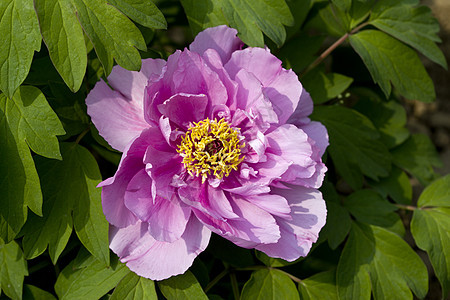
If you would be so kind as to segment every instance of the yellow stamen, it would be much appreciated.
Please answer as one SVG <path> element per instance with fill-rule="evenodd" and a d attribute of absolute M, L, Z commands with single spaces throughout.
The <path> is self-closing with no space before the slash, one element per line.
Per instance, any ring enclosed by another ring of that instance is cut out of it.
<path fill-rule="evenodd" d="M 237 170 L 238 165 L 242 162 L 241 150 L 245 145 L 240 142 L 238 131 L 232 128 L 224 119 L 216 120 L 207 119 L 194 123 L 194 126 L 190 127 L 184 136 L 181 137 L 182 141 L 178 147 L 177 151 L 183 158 L 183 163 L 186 169 L 191 176 L 201 176 L 203 184 L 210 175 L 214 175 L 216 178 L 221 179 L 228 176 L 232 170 Z"/>

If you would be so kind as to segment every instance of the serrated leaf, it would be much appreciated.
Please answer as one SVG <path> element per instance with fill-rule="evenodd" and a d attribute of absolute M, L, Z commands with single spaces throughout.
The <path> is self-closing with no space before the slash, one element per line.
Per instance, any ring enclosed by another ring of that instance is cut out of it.
<path fill-rule="evenodd" d="M 113 66 L 113 57 L 117 63 L 126 69 L 131 70 L 139 70 L 141 66 L 141 58 L 137 49 L 146 50 L 146 45 L 141 33 L 133 23 L 124 15 L 112 6 L 107 4 L 105 0 L 73 0 L 77 11 L 77 15 L 82 26 L 94 47 L 98 57 L 105 69 L 106 75 L 109 75 Z"/>
<path fill-rule="evenodd" d="M 388 177 L 382 178 L 377 182 L 375 181 L 369 181 L 369 184 L 379 193 L 385 197 L 389 196 L 396 202 L 402 204 L 410 204 L 412 200 L 412 188 L 409 177 L 399 167 L 393 166 L 391 171 Z"/>
<path fill-rule="evenodd" d="M 403 106 L 394 100 L 391 100 L 387 102 L 382 100 L 377 93 L 369 89 L 363 88 L 356 88 L 351 91 L 353 95 L 358 95 L 360 99 L 356 105 L 353 108 L 360 112 L 369 118 L 375 126 L 380 132 L 382 140 L 389 149 L 399 145 L 405 141 L 410 135 L 409 131 L 406 127 L 407 118 L 405 110 Z"/>
<path fill-rule="evenodd" d="M 6 244 L 0 238 L 0 286 L 4 293 L 9 297 L 13 299 L 22 299 L 22 295 L 24 276 L 28 276 L 27 264 L 24 258 L 23 253 L 18 244 L 14 241 Z"/>
<path fill-rule="evenodd" d="M 416 178 L 425 186 L 438 177 L 432 167 L 441 167 L 442 163 L 433 144 L 428 136 L 421 134 L 414 134 L 402 144 L 391 151 L 393 158 L 393 163 L 405 170 Z"/>
<path fill-rule="evenodd" d="M 299 294 L 292 280 L 284 273 L 279 270 L 273 269 L 264 269 L 253 272 L 250 279 L 244 285 L 240 299 L 243 300 L 278 299 L 300 299 Z"/>
<path fill-rule="evenodd" d="M 400 2 L 393 6 L 391 0 L 377 1 L 377 3 L 373 8 L 370 20 L 370 24 L 389 34 L 416 49 L 433 61 L 441 65 L 442 67 L 447 68 L 447 63 L 442 52 L 434 42 L 441 42 L 437 34 L 439 31 L 439 25 L 436 19 L 432 16 L 430 8 L 424 6 L 414 7 L 410 5 L 402 5 Z"/>
<path fill-rule="evenodd" d="M 184 274 L 172 277 L 168 279 L 158 282 L 158 285 L 162 293 L 168 300 L 199 299 L 208 299 L 194 275 L 190 271 L 186 271 Z"/>
<path fill-rule="evenodd" d="M 342 93 L 348 88 L 354 79 L 337 73 L 325 73 L 319 68 L 317 68 L 312 71 L 308 73 L 302 79 L 302 83 L 307 91 L 309 92 L 315 104 L 321 104 L 340 95 Z"/>
<path fill-rule="evenodd" d="M 111 261 L 111 265 L 107 266 L 97 260 L 92 256 L 88 256 L 81 264 L 77 266 L 74 260 L 62 270 L 57 279 L 55 286 L 56 293 L 61 300 L 67 299 L 74 300 L 78 299 L 82 300 L 91 299 L 98 299 L 104 295 L 118 284 L 121 279 L 131 271 L 122 263 L 118 263 L 117 259 Z"/>
<path fill-rule="evenodd" d="M 339 174 L 345 179 L 352 188 L 356 190 L 362 187 L 363 179 L 363 174 L 375 180 L 388 175 L 391 167 L 391 157 L 385 146 L 378 140 L 379 134 L 368 118 L 354 110 L 338 106 L 331 107 L 317 107 L 311 117 L 315 120 L 322 122 L 327 128 L 329 134 L 330 142 L 328 150 Z"/>
<path fill-rule="evenodd" d="M 61 158 L 58 141 L 55 135 L 60 135 L 65 133 L 59 120 L 48 104 L 43 94 L 36 87 L 27 86 L 19 88 L 12 99 L 8 99 L 4 94 L 0 94 L 0 134 L 2 142 L 0 146 L 0 155 L 3 159 L 0 169 L 2 176 L 0 180 L 0 226 L 0 237 L 7 242 L 11 241 L 19 231 L 27 219 L 27 206 L 38 215 L 42 215 L 42 195 L 38 177 L 30 151 L 29 147 L 36 153 L 51 158 Z"/>
<path fill-rule="evenodd" d="M 69 88 L 74 92 L 79 89 L 83 80 L 87 65 L 87 52 L 84 40 L 83 32 L 75 14 L 75 9 L 70 0 L 35 0 L 35 8 L 39 19 L 39 23 L 43 39 L 48 49 L 51 60 Z"/>
<path fill-rule="evenodd" d="M 95 188 L 102 179 L 95 160 L 89 152 L 82 146 L 72 143 L 61 143 L 61 150 L 63 157 L 63 161 L 58 161 L 36 158 L 36 164 L 41 178 L 44 198 L 43 217 L 31 216 L 23 229 L 23 245 L 25 253 L 28 258 L 33 258 L 41 254 L 48 246 L 51 259 L 55 263 L 65 247 L 74 227 L 77 234 L 84 246 L 96 257 L 105 264 L 109 264 L 108 231 L 108 224 L 101 210 L 101 200 L 100 189 Z"/>
<path fill-rule="evenodd" d="M 38 22 L 33 5 L 33 0 L 2 0 L 0 3 L 0 31 L 2 34 L 2 41 L 0 44 L 0 88 L 10 99 L 16 90 L 26 77 L 29 71 L 33 57 L 35 51 L 40 51 L 41 38 L 39 30 Z"/>
<path fill-rule="evenodd" d="M 450 257 L 448 251 L 450 247 L 450 208 L 446 207 L 436 207 L 438 208 L 426 209 L 418 209 L 414 211 L 413 218 L 411 224 L 411 231 L 418 247 L 427 252 L 433 267 L 442 287 L 442 299 L 448 298 L 450 289 Z M 448 192 L 448 184 L 445 190 Z M 450 198 L 446 198 L 448 202 L 450 202 Z"/>
<path fill-rule="evenodd" d="M 404 240 L 397 235 L 381 227 L 364 225 L 360 223 L 354 223 L 349 239 L 345 247 L 338 265 L 337 274 L 338 294 L 341 299 L 370 299 L 371 289 L 375 299 L 413 299 L 411 289 L 417 297 L 424 298 L 428 289 L 428 276 L 426 268 L 423 262 Z"/>
<path fill-rule="evenodd" d="M 119 283 L 112 294 L 110 300 L 130 300 L 134 299 L 138 300 L 143 299 L 158 299 L 153 281 L 149 279 L 141 277 L 132 272 L 131 272 L 123 278 Z"/>
<path fill-rule="evenodd" d="M 286 32 L 283 25 L 293 25 L 294 21 L 288 6 L 284 0 L 274 2 L 274 1 L 257 0 L 253 1 L 235 0 L 218 0 L 208 1 L 204 0 L 200 1 L 183 0 L 182 3 L 192 28 L 194 31 L 203 29 L 209 26 L 215 26 L 223 24 L 225 20 L 232 27 L 237 29 L 243 42 L 252 47 L 264 47 L 263 32 L 280 47 L 284 43 L 286 36 Z"/>
<path fill-rule="evenodd" d="M 149 28 L 158 29 L 167 29 L 167 23 L 164 16 L 161 12 L 151 0 L 106 0 L 111 4 L 117 7 L 121 11 L 133 20 L 140 24 Z"/>
<path fill-rule="evenodd" d="M 425 102 L 433 102 L 436 96 L 432 81 L 415 51 L 388 35 L 380 31 L 374 30 L 364 30 L 349 37 L 350 44 L 362 59 L 370 72 L 375 83 L 379 84 L 385 95 L 389 97 L 391 90 L 391 84 L 404 96 L 409 99 L 419 100 Z"/>
<path fill-rule="evenodd" d="M 298 284 L 300 295 L 302 300 L 313 300 L 318 299 L 337 300 L 338 298 L 337 294 L 336 279 L 336 270 L 334 269 L 326 272 L 319 273 L 303 280 Z"/>
<path fill-rule="evenodd" d="M 35 286 L 26 284 L 24 287 L 23 295 L 23 299 L 42 300 L 56 300 L 56 297 L 52 294 Z"/>

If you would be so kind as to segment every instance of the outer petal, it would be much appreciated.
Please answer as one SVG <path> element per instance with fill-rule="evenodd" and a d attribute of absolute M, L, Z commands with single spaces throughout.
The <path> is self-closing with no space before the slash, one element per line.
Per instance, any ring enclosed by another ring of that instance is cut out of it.
<path fill-rule="evenodd" d="M 111 90 L 104 81 L 99 81 L 91 91 L 87 97 L 86 101 L 87 107 L 87 111 L 100 134 L 114 148 L 123 152 L 127 144 L 141 133 L 144 129 L 150 126 L 144 119 L 142 101 L 128 99 L 118 92 Z"/>
<path fill-rule="evenodd" d="M 280 60 L 270 53 L 269 49 L 257 48 L 252 48 L 250 47 L 243 50 L 235 51 L 232 55 L 231 59 L 225 64 L 225 68 L 228 72 L 231 78 L 235 78 L 235 76 L 241 69 L 245 69 L 247 72 L 251 73 L 261 82 L 263 86 L 268 86 L 276 77 L 282 69 Z"/>
<path fill-rule="evenodd" d="M 319 156 L 321 157 L 324 153 L 329 143 L 328 133 L 326 127 L 319 122 L 313 121 L 308 124 L 300 126 L 302 130 L 307 133 L 308 137 L 315 141 L 315 146 L 317 146 L 319 150 Z"/>
<path fill-rule="evenodd" d="M 224 65 L 230 58 L 233 52 L 242 48 L 243 42 L 236 36 L 238 31 L 225 25 L 215 27 L 206 29 L 198 34 L 191 45 L 189 47 L 191 51 L 199 53 L 201 56 L 208 49 L 213 49 L 217 51 Z"/>
<path fill-rule="evenodd" d="M 273 193 L 281 195 L 288 200 L 291 208 L 291 220 L 287 220 L 282 218 L 277 217 L 277 223 L 280 225 L 281 237 L 278 242 L 266 245 L 259 245 L 255 248 L 263 252 L 272 257 L 276 257 L 291 261 L 303 256 L 307 255 L 313 243 L 317 241 L 320 230 L 324 226 L 326 219 L 326 207 L 322 195 L 318 190 L 294 186 L 290 189 L 273 189 Z"/>
<path fill-rule="evenodd" d="M 126 98 L 136 102 L 143 108 L 143 99 L 145 87 L 147 86 L 149 78 L 154 77 L 159 77 L 161 74 L 166 63 L 163 59 L 143 59 L 142 62 L 141 71 L 130 71 L 123 68 L 118 65 L 114 66 L 111 73 L 108 77 L 108 82 L 114 90 L 118 91 Z"/>
<path fill-rule="evenodd" d="M 124 197 L 124 203 L 127 208 L 142 221 L 146 222 L 151 215 L 153 207 L 153 201 L 151 188 L 152 184 L 152 181 L 150 177 L 147 173 L 143 167 L 131 180 L 128 184 Z"/>
<path fill-rule="evenodd" d="M 299 126 L 306 124 L 310 122 L 310 120 L 308 117 L 313 111 L 313 102 L 311 98 L 309 93 L 305 90 L 303 88 L 301 95 L 300 100 L 294 112 L 289 118 L 287 122 Z"/>
<path fill-rule="evenodd" d="M 211 232 L 202 225 L 195 217 L 191 217 L 181 238 L 171 243 L 157 241 L 148 233 L 146 223 L 139 222 L 135 224 L 122 229 L 112 228 L 110 234 L 110 247 L 132 271 L 141 276 L 155 280 L 162 280 L 172 276 L 184 273 L 192 264 L 195 257 L 207 247 Z"/>
<path fill-rule="evenodd" d="M 284 124 L 292 114 L 298 105 L 300 98 L 303 89 L 301 84 L 298 79 L 297 75 L 291 70 L 285 70 L 283 69 L 273 81 L 268 85 L 263 88 L 264 93 L 268 98 L 271 102 L 275 111 L 278 116 L 280 124 Z"/>

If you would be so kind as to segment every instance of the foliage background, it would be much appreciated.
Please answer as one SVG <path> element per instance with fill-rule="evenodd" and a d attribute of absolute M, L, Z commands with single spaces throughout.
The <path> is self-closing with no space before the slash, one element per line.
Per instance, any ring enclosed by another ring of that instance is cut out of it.
<path fill-rule="evenodd" d="M 371 299 L 447 298 L 450 290 L 450 175 L 441 177 L 433 168 L 443 166 L 433 142 L 442 150 L 437 127 L 423 127 L 439 119 L 427 117 L 436 107 L 434 86 L 423 65 L 433 66 L 433 74 L 448 74 L 446 60 L 437 46 L 439 26 L 427 7 L 419 6 L 417 0 L 222 0 L 158 0 L 2 0 L 0 4 L 0 158 L 0 285 L 3 297 L 15 299 L 144 299 L 165 298 L 178 299 Z M 108 225 L 102 213 L 98 182 L 114 173 L 120 157 L 99 135 L 86 113 L 84 98 L 101 76 L 105 80 L 115 62 L 130 70 L 139 70 L 141 58 L 164 57 L 188 45 L 198 31 L 218 24 L 227 24 L 238 29 L 240 38 L 250 46 L 266 46 L 297 73 L 316 103 L 313 118 L 328 126 L 330 145 L 324 158 L 330 171 L 322 188 L 328 210 L 327 223 L 309 256 L 292 263 L 270 258 L 259 252 L 240 248 L 216 236 L 187 273 L 161 282 L 153 282 L 131 273 L 108 249 Z M 435 79 L 439 91 L 449 84 L 438 75 Z"/>

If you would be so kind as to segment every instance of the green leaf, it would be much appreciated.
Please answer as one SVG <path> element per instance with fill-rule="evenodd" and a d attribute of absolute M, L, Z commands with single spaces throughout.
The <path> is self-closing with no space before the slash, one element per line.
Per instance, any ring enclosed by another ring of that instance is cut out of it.
<path fill-rule="evenodd" d="M 140 24 L 149 28 L 158 29 L 167 29 L 167 23 L 164 16 L 161 12 L 151 0 L 106 0 L 111 4 L 117 7 L 121 11 L 133 20 Z"/>
<path fill-rule="evenodd" d="M 23 295 L 23 299 L 42 300 L 56 300 L 56 297 L 55 297 L 50 293 L 35 286 L 26 284 L 24 287 Z"/>
<path fill-rule="evenodd" d="M 419 209 L 415 210 L 413 216 L 411 224 L 411 231 L 418 247 L 427 252 L 436 275 L 440 282 L 442 287 L 442 299 L 448 298 L 450 289 L 450 256 L 448 250 L 450 247 L 450 208 L 446 207 L 437 207 L 439 208 L 425 209 Z M 445 189 L 448 193 L 448 184 Z M 448 202 L 450 202 L 450 198 L 446 198 Z"/>
<path fill-rule="evenodd" d="M 430 8 L 424 6 L 414 7 L 410 5 L 404 5 L 397 3 L 393 6 L 391 0 L 383 0 L 378 2 L 373 8 L 370 20 L 370 24 L 389 34 L 414 48 L 426 56 L 431 60 L 441 65 L 442 67 L 447 68 L 447 63 L 442 52 L 434 42 L 441 42 L 437 34 L 439 31 L 439 24 L 432 14 Z"/>
<path fill-rule="evenodd" d="M 431 183 L 422 193 L 419 198 L 418 203 L 419 209 L 415 210 L 413 216 L 411 224 L 411 231 L 418 247 L 427 252 L 436 274 L 441 284 L 443 293 L 442 299 L 448 298 L 450 291 L 450 256 L 447 251 L 450 247 L 450 175 L 447 175 Z"/>
<path fill-rule="evenodd" d="M 347 89 L 353 81 L 353 78 L 348 77 L 337 73 L 328 73 L 326 74 L 318 68 L 308 73 L 302 79 L 302 83 L 307 91 L 309 92 L 315 104 L 321 104 L 333 98 L 337 97 Z"/>
<path fill-rule="evenodd" d="M 132 272 L 131 272 L 123 278 L 119 283 L 111 296 L 110 300 L 128 300 L 137 299 L 135 300 L 146 299 L 150 300 L 153 299 L 158 299 L 153 281 L 149 279 L 141 277 Z"/>
<path fill-rule="evenodd" d="M 412 188 L 409 177 L 399 167 L 393 166 L 391 171 L 388 177 L 382 178 L 378 182 L 374 181 L 369 181 L 369 184 L 379 193 L 384 197 L 390 196 L 395 202 L 402 204 L 410 204 L 412 200 Z"/>
<path fill-rule="evenodd" d="M 322 122 L 327 128 L 329 134 L 330 144 L 328 150 L 339 174 L 345 179 L 352 188 L 356 190 L 362 187 L 363 179 L 363 174 L 375 180 L 388 175 L 391 167 L 391 157 L 385 146 L 378 140 L 379 134 L 368 118 L 354 110 L 338 106 L 331 107 L 317 107 L 311 117 L 315 120 Z"/>
<path fill-rule="evenodd" d="M 81 242 L 95 257 L 105 264 L 109 264 L 108 231 L 108 224 L 102 212 L 101 205 L 101 192 L 96 186 L 102 179 L 95 160 L 87 149 L 74 143 L 61 143 L 61 150 L 63 157 L 62 161 L 50 160 L 36 157 L 36 164 L 41 178 L 44 198 L 43 217 L 31 216 L 23 229 L 23 245 L 25 253 L 28 258 L 33 258 L 41 254 L 48 246 L 51 259 L 55 263 L 65 247 L 74 227 Z"/>
<path fill-rule="evenodd" d="M 420 207 L 435 206 L 450 207 L 450 174 L 445 176 L 435 181 L 424 190 L 420 196 L 418 202 L 418 206 Z"/>
<path fill-rule="evenodd" d="M 370 300 L 371 284 L 370 277 L 368 272 L 369 264 L 373 259 L 375 251 L 374 246 L 373 248 L 374 238 L 372 232 L 365 234 L 359 226 L 353 221 L 349 237 L 343 250 L 336 271 L 336 280 L 339 299 L 353 299 Z"/>
<path fill-rule="evenodd" d="M 390 149 L 403 143 L 410 135 L 409 131 L 406 127 L 406 120 L 407 122 L 406 112 L 403 106 L 397 102 L 393 100 L 387 102 L 382 100 L 378 94 L 371 90 L 366 88 L 357 88 L 350 91 L 355 95 L 359 96 L 359 101 L 353 108 L 360 112 L 369 118 L 375 126 L 380 131 L 382 142 Z"/>
<path fill-rule="evenodd" d="M 184 274 L 172 277 L 168 279 L 158 282 L 158 285 L 162 293 L 168 300 L 185 299 L 204 299 L 208 299 L 194 275 L 190 271 L 186 271 Z"/>
<path fill-rule="evenodd" d="M 82 300 L 91 299 L 98 299 L 104 295 L 118 284 L 121 279 L 131 271 L 123 264 L 118 263 L 117 259 L 111 261 L 111 265 L 107 266 L 103 263 L 97 260 L 93 256 L 89 256 L 80 262 L 82 264 L 77 265 L 75 260 L 65 267 L 59 275 L 56 282 L 55 287 L 56 294 L 60 300 L 68 299 L 73 300 L 78 299 Z"/>
<path fill-rule="evenodd" d="M 9 100 L 4 94 L 0 94 L 0 134 L 2 142 L 0 146 L 0 156 L 4 159 L 0 167 L 0 173 L 4 177 L 0 182 L 0 228 L 0 237 L 8 243 L 14 238 L 25 222 L 27 217 L 27 206 L 38 215 L 42 215 L 42 195 L 38 177 L 30 151 L 29 147 L 36 153 L 51 158 L 61 159 L 58 141 L 55 135 L 65 134 L 62 126 L 56 115 L 48 104 L 46 99 L 39 89 L 29 86 L 19 88 L 13 98 Z"/>
<path fill-rule="evenodd" d="M 272 267 L 281 267 L 293 264 L 297 263 L 295 262 L 297 261 L 289 262 L 279 258 L 274 258 L 270 257 L 266 254 L 262 252 L 258 251 L 256 251 L 256 257 L 267 266 Z"/>
<path fill-rule="evenodd" d="M 396 165 L 405 170 L 416 178 L 424 185 L 428 184 L 438 177 L 432 167 L 441 167 L 442 163 L 433 144 L 428 136 L 421 134 L 414 134 L 401 145 L 395 148 L 391 152 L 393 157 L 393 161 Z"/>
<path fill-rule="evenodd" d="M 349 232 L 351 227 L 351 218 L 348 212 L 341 204 L 340 198 L 334 187 L 334 185 L 328 181 L 324 181 L 321 188 L 321 191 L 326 202 L 327 210 L 327 218 L 326 223 L 320 233 L 321 238 L 325 237 L 328 241 L 330 248 L 334 250 L 342 243 Z"/>
<path fill-rule="evenodd" d="M 77 19 L 73 5 L 70 0 L 35 0 L 35 6 L 43 39 L 47 46 L 51 60 L 69 88 L 74 92 L 79 89 L 83 80 L 87 65 L 87 52 L 82 29 Z"/>
<path fill-rule="evenodd" d="M 253 272 L 250 279 L 245 284 L 242 290 L 241 300 L 245 300 L 249 299 L 253 300 L 266 299 L 300 299 L 299 294 L 292 280 L 284 273 L 279 270 L 273 269 L 261 269 Z"/>
<path fill-rule="evenodd" d="M 336 279 L 336 270 L 333 269 L 325 272 L 319 273 L 303 280 L 298 284 L 300 295 L 302 300 L 314 300 L 318 299 L 337 300 L 338 298 L 337 294 Z"/>
<path fill-rule="evenodd" d="M 117 63 L 126 69 L 131 70 L 139 70 L 141 65 L 141 59 L 137 49 L 146 50 L 146 45 L 141 33 L 133 23 L 124 15 L 112 6 L 107 4 L 105 0 L 73 0 L 77 11 L 77 15 L 82 26 L 87 35 L 93 44 L 98 57 L 105 69 L 106 75 L 109 75 L 113 66 L 113 57 Z"/>
<path fill-rule="evenodd" d="M 365 223 L 384 227 L 402 236 L 403 236 L 405 231 L 400 218 L 398 214 L 395 213 L 397 207 L 381 197 L 379 194 L 371 190 L 363 189 L 365 190 L 359 190 L 348 196 L 344 203 L 344 207 L 359 221 Z"/>
<path fill-rule="evenodd" d="M 0 88 L 10 99 L 16 90 L 26 77 L 29 71 L 33 57 L 35 51 L 40 51 L 41 38 L 39 30 L 38 22 L 33 5 L 33 0 L 2 0 L 0 3 L 0 31 L 2 34 L 2 40 L 0 44 Z"/>
<path fill-rule="evenodd" d="M 0 286 L 4 293 L 9 297 L 13 299 L 22 299 L 22 295 L 24 276 L 28 276 L 27 264 L 24 258 L 22 251 L 17 243 L 15 241 L 5 244 L 0 238 Z"/>
<path fill-rule="evenodd" d="M 316 54 L 319 50 L 325 38 L 321 36 L 313 36 L 301 35 L 295 37 L 290 40 L 281 48 L 279 53 L 277 56 L 284 61 L 287 68 L 291 68 L 297 73 L 302 73 L 300 72 L 315 60 Z M 304 81 L 302 78 L 302 84 Z"/>
<path fill-rule="evenodd" d="M 252 47 L 264 47 L 263 32 L 280 47 L 284 43 L 286 36 L 286 32 L 283 25 L 294 25 L 293 17 L 285 1 L 286 0 L 276 1 L 257 0 L 253 1 L 237 0 L 214 0 L 210 1 L 204 0 L 200 1 L 182 0 L 182 3 L 189 21 L 195 33 L 196 29 L 203 29 L 209 26 L 222 25 L 224 20 L 220 13 L 221 12 L 230 26 L 237 29 L 243 42 Z M 212 15 L 213 19 L 209 19 Z"/>
<path fill-rule="evenodd" d="M 435 98 L 435 92 L 433 84 L 423 65 L 415 51 L 388 35 L 380 31 L 374 30 L 364 30 L 349 37 L 350 43 L 354 49 L 361 57 L 370 72 L 375 83 L 378 83 L 386 96 L 389 97 L 391 90 L 391 84 L 404 96 L 409 99 L 419 100 L 425 102 L 432 102 Z"/>
<path fill-rule="evenodd" d="M 426 268 L 423 262 L 407 243 L 397 235 L 381 227 L 364 225 L 360 223 L 354 223 L 350 235 L 339 262 L 337 272 L 337 280 L 339 297 L 343 299 L 370 299 L 371 289 L 375 299 L 413 299 L 411 289 L 417 297 L 424 298 L 428 289 L 428 276 Z"/>

